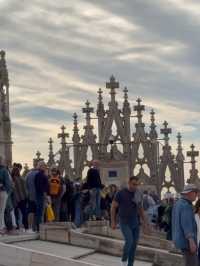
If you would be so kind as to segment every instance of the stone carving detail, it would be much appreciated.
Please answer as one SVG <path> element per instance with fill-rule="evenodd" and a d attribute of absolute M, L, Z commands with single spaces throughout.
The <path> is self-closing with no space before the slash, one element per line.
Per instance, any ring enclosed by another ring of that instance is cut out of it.
<path fill-rule="evenodd" d="M 91 120 L 95 118 L 90 116 L 94 113 L 94 109 L 87 100 L 82 111 L 85 115 L 86 122 L 84 128 L 84 132 L 82 136 L 79 135 L 78 117 L 75 112 L 73 116 L 74 122 L 72 141 L 71 143 L 66 143 L 66 137 L 70 137 L 64 131 L 65 127 L 62 127 L 62 133 L 57 136 L 61 139 L 61 150 L 53 155 L 53 141 L 49 142 L 49 159 L 48 164 L 57 163 L 62 172 L 73 179 L 82 178 L 84 168 L 91 159 L 97 159 L 103 162 L 113 161 L 120 164 L 120 162 L 127 162 L 128 166 L 129 176 L 135 174 L 140 178 L 142 184 L 152 186 L 156 188 L 159 195 L 164 187 L 167 191 L 175 190 L 179 192 L 183 189 L 184 183 L 184 158 L 182 146 L 181 134 L 179 133 L 177 137 L 178 144 L 176 156 L 172 152 L 169 135 L 173 132 L 166 121 L 165 121 L 160 132 L 164 137 L 160 140 L 156 129 L 155 116 L 155 112 L 151 109 L 150 116 L 150 130 L 146 129 L 143 120 L 143 114 L 145 107 L 139 97 L 133 110 L 135 113 L 133 116 L 128 97 L 128 89 L 125 87 L 123 91 L 124 97 L 121 110 L 116 99 L 116 90 L 120 87 L 114 76 L 111 76 L 110 81 L 106 83 L 106 87 L 110 92 L 110 100 L 106 110 L 103 100 L 103 92 L 101 88 L 98 91 L 98 100 L 96 114 L 98 128 L 95 132 L 98 133 L 98 139 L 94 132 L 94 127 Z M 199 179 L 195 163 L 195 158 L 198 154 L 194 150 L 192 145 L 192 151 L 186 154 L 191 157 L 192 168 L 190 172 L 191 176 L 189 182 L 198 181 Z M 136 119 L 134 132 L 132 132 L 132 117 Z M 60 155 L 59 161 L 55 161 L 55 156 Z M 88 151 L 90 155 L 90 160 L 88 157 Z M 73 164 L 71 159 L 73 156 Z"/>
<path fill-rule="evenodd" d="M 191 158 L 191 163 L 190 178 L 188 179 L 188 183 L 196 183 L 194 184 L 200 185 L 200 181 L 197 168 L 196 167 L 196 160 L 195 160 L 199 155 L 199 151 L 195 151 L 195 147 L 193 143 L 191 146 L 191 151 L 189 151 L 187 152 L 187 156 Z"/>

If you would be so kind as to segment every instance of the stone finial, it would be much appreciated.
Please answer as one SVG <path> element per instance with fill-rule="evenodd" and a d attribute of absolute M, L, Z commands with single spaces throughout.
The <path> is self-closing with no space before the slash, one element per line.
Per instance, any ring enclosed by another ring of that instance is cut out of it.
<path fill-rule="evenodd" d="M 103 99 L 102 95 L 103 93 L 102 89 L 100 87 L 98 91 L 99 96 L 98 97 L 99 103 L 102 103 Z"/>
<path fill-rule="evenodd" d="M 177 137 L 178 149 L 176 150 L 181 151 L 182 151 L 182 137 L 180 132 L 178 132 Z"/>
<path fill-rule="evenodd" d="M 91 118 L 90 114 L 94 112 L 94 108 L 90 107 L 90 102 L 87 100 L 85 104 L 87 106 L 84 108 L 82 108 L 82 112 L 86 114 L 86 123 L 87 125 L 85 126 L 91 126 L 90 120 L 91 122 Z"/>
<path fill-rule="evenodd" d="M 195 147 L 193 143 L 191 146 L 191 151 L 188 151 L 187 154 L 188 157 L 191 157 L 191 162 L 194 166 L 196 163 L 196 162 L 195 158 L 199 156 L 199 151 L 195 151 Z"/>
<path fill-rule="evenodd" d="M 73 118 L 74 122 L 73 120 L 74 126 L 74 127 L 73 131 L 76 132 L 74 131 L 78 132 L 79 131 L 78 126 L 78 122 L 77 117 L 78 119 L 77 113 L 75 113 L 73 114 Z"/>
<path fill-rule="evenodd" d="M 155 117 L 155 111 L 152 109 L 150 113 L 151 124 L 150 127 L 150 131 L 149 135 L 151 139 L 157 139 L 158 135 L 156 130 Z"/>
<path fill-rule="evenodd" d="M 39 151 L 37 151 L 36 154 L 36 158 L 37 160 L 41 160 L 41 156 L 40 158 L 41 155 L 41 152 Z"/>
<path fill-rule="evenodd" d="M 49 158 L 48 161 L 48 165 L 51 166 L 54 164 L 55 164 L 54 156 L 53 149 L 53 142 L 52 138 L 49 138 L 49 142 L 48 140 L 49 146 L 49 156 L 48 154 Z"/>
<path fill-rule="evenodd" d="M 140 104 L 142 103 L 142 102 L 141 98 L 139 98 L 136 100 L 137 104 L 137 105 L 134 106 L 134 111 L 138 112 L 137 113 L 138 123 L 141 124 L 142 122 L 142 117 L 143 117 L 142 113 L 145 109 L 145 106 Z"/>
<path fill-rule="evenodd" d="M 178 143 L 177 149 L 177 153 L 176 160 L 179 161 L 184 161 L 184 158 L 185 160 L 182 150 L 183 152 L 182 143 L 182 137 L 180 131 L 177 135 L 177 145 Z"/>
<path fill-rule="evenodd" d="M 0 54 L 1 59 L 5 59 L 6 52 L 3 50 L 2 51 L 1 49 Z"/>
<path fill-rule="evenodd" d="M 126 86 L 123 91 L 124 93 L 124 101 L 128 101 L 128 90 Z"/>
<path fill-rule="evenodd" d="M 78 119 L 78 117 L 76 113 L 73 114 L 74 124 L 74 128 L 73 129 L 74 133 L 72 138 L 73 142 L 77 144 L 78 143 L 80 142 L 80 137 L 78 131 L 79 133 L 78 122 L 77 117 Z"/>
<path fill-rule="evenodd" d="M 200 156 L 199 155 L 199 151 L 195 151 L 195 147 L 193 143 L 191 146 L 191 151 L 189 151 L 187 152 L 187 156 L 191 158 L 191 162 L 190 160 L 191 163 L 190 178 L 189 177 L 188 183 L 196 183 L 196 181 L 197 181 L 199 177 L 198 174 L 198 170 L 196 168 L 196 157 Z"/>
<path fill-rule="evenodd" d="M 172 132 L 172 129 L 170 128 L 168 128 L 168 122 L 166 121 L 164 121 L 163 126 L 164 124 L 164 128 L 160 130 L 160 133 L 164 135 L 165 145 L 168 145 L 169 139 L 169 134 L 173 133 Z"/>
<path fill-rule="evenodd" d="M 58 138 L 61 138 L 61 143 L 62 145 L 66 145 L 66 138 L 70 137 L 69 136 L 69 134 L 67 133 L 65 133 L 65 129 L 66 129 L 64 125 L 61 127 L 61 133 L 58 134 Z"/>
<path fill-rule="evenodd" d="M 36 153 L 36 158 L 33 159 L 33 164 L 34 168 L 36 168 L 38 163 L 38 162 L 43 161 L 44 161 L 44 158 L 41 158 L 41 153 L 42 152 L 38 151 Z"/>
<path fill-rule="evenodd" d="M 130 117 L 131 113 L 131 110 L 130 105 L 128 99 L 128 90 L 126 86 L 123 91 L 124 93 L 124 99 L 123 108 L 123 112 L 125 119 Z"/>
<path fill-rule="evenodd" d="M 0 53 L 0 79 L 1 83 L 7 87 L 9 87 L 9 83 L 8 74 L 6 63 L 5 56 L 6 55 L 5 51 L 1 50 Z"/>
<path fill-rule="evenodd" d="M 89 115 L 90 117 L 90 113 L 93 113 L 94 112 L 94 108 L 90 107 L 90 102 L 87 100 L 85 104 L 87 106 L 84 108 L 82 108 L 82 112 L 86 114 L 86 116 Z"/>
<path fill-rule="evenodd" d="M 116 81 L 114 76 L 112 75 L 110 78 L 110 82 L 106 82 L 106 88 L 109 89 L 110 89 L 111 99 L 113 101 L 115 101 L 115 97 L 116 91 L 114 90 L 119 88 L 119 82 Z"/>

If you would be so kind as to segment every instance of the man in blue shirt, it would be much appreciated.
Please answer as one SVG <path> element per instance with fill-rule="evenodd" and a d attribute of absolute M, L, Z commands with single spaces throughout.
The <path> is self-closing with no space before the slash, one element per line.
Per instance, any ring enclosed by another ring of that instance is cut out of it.
<path fill-rule="evenodd" d="M 173 209 L 172 218 L 172 235 L 175 246 L 183 252 L 184 258 L 185 266 L 198 266 L 197 247 L 197 228 L 195 220 L 192 202 L 196 200 L 198 191 L 197 187 L 193 184 L 189 184 L 184 187 L 182 194 L 181 192 L 181 197 L 176 203 Z"/>
<path fill-rule="evenodd" d="M 140 223 L 141 221 L 146 229 L 147 223 L 144 215 L 143 204 L 143 197 L 142 192 L 138 189 L 139 181 L 137 177 L 133 176 L 129 178 L 128 187 L 121 190 L 117 193 L 112 203 L 111 212 L 111 225 L 112 229 L 116 229 L 117 224 L 116 219 L 117 208 L 119 211 L 119 216 L 120 228 L 125 240 L 125 244 L 123 249 L 122 262 L 122 266 L 133 266 L 135 255 L 135 253 L 139 237 L 139 231 Z"/>

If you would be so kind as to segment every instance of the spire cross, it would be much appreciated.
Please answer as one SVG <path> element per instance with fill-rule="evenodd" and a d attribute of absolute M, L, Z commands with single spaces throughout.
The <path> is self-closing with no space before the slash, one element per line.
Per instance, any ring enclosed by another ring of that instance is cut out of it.
<path fill-rule="evenodd" d="M 87 125 L 90 125 L 90 114 L 94 112 L 94 108 L 90 107 L 90 102 L 87 100 L 85 104 L 86 104 L 86 107 L 84 108 L 82 108 L 82 112 L 86 114 L 86 117 Z"/>
<path fill-rule="evenodd" d="M 142 123 L 142 111 L 146 110 L 145 109 L 145 106 L 143 105 L 141 105 L 142 100 L 139 98 L 136 100 L 138 104 L 135 106 L 134 107 L 134 111 L 137 111 L 138 123 Z"/>
<path fill-rule="evenodd" d="M 67 133 L 65 133 L 65 129 L 66 129 L 64 125 L 61 127 L 62 132 L 58 134 L 58 138 L 61 138 L 61 144 L 65 145 L 66 143 L 66 138 L 70 137 L 69 136 L 69 134 Z"/>
<path fill-rule="evenodd" d="M 165 144 L 168 145 L 169 138 L 169 134 L 173 133 L 172 132 L 172 129 L 170 128 L 168 128 L 168 122 L 166 121 L 164 121 L 163 126 L 164 124 L 164 128 L 160 130 L 161 134 L 165 135 L 164 136 Z"/>
<path fill-rule="evenodd" d="M 191 162 L 194 167 L 196 162 L 195 158 L 199 156 L 199 151 L 195 151 L 195 147 L 193 143 L 191 146 L 191 151 L 188 151 L 187 154 L 188 157 L 191 157 Z"/>
<path fill-rule="evenodd" d="M 52 153 L 53 149 L 53 142 L 52 138 L 49 138 L 48 144 L 49 142 L 49 149 Z"/>
<path fill-rule="evenodd" d="M 114 76 L 112 75 L 110 78 L 110 82 L 106 82 L 106 87 L 107 89 L 111 89 L 110 94 L 111 94 L 111 98 L 114 102 L 115 98 L 115 93 L 116 95 L 115 89 L 118 89 L 119 87 L 119 82 L 116 81 Z"/>

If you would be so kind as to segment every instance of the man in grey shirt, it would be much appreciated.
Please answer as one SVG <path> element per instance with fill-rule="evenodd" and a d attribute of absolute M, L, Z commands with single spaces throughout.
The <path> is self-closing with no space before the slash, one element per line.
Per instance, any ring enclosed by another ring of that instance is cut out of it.
<path fill-rule="evenodd" d="M 121 190 L 117 193 L 112 203 L 111 212 L 111 225 L 112 229 L 116 229 L 117 224 L 116 221 L 116 216 L 117 208 L 119 211 L 119 218 L 120 228 L 125 240 L 125 244 L 123 249 L 122 262 L 122 266 L 133 266 L 135 255 L 135 253 L 139 237 L 139 232 L 140 222 L 147 229 L 147 223 L 144 215 L 143 204 L 143 197 L 142 192 L 138 190 L 139 181 L 137 177 L 133 176 L 129 178 L 128 187 Z"/>

